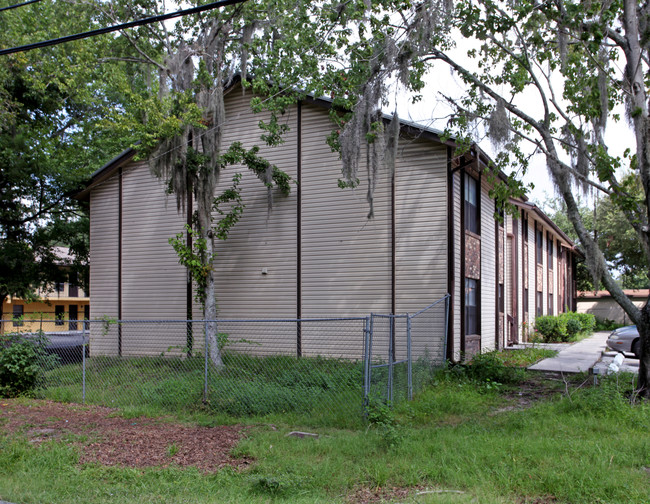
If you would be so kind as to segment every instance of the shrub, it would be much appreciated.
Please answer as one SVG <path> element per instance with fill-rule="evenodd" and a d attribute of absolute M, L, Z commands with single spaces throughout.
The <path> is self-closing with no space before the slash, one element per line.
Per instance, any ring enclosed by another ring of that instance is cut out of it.
<path fill-rule="evenodd" d="M 568 338 L 572 339 L 580 333 L 582 329 L 582 326 L 578 320 L 571 318 L 566 321 L 566 330 Z"/>
<path fill-rule="evenodd" d="M 369 425 L 376 428 L 379 433 L 382 447 L 386 449 L 391 449 L 397 447 L 403 440 L 403 433 L 396 418 L 395 413 L 390 404 L 380 399 L 371 397 L 366 409 L 367 418 Z"/>
<path fill-rule="evenodd" d="M 618 323 L 611 319 L 606 318 L 604 319 L 600 319 L 596 318 L 595 323 L 594 330 L 601 331 L 612 331 L 620 327 L 623 327 L 624 324 Z"/>
<path fill-rule="evenodd" d="M 581 336 L 585 336 L 593 332 L 595 325 L 595 318 L 592 314 L 588 314 L 571 312 L 567 312 L 556 316 L 541 316 L 537 317 L 535 323 L 537 332 L 541 334 L 543 342 L 567 342 Z"/>
<path fill-rule="evenodd" d="M 544 342 L 562 342 L 567 341 L 568 336 L 567 333 L 566 322 L 565 320 L 555 316 L 540 316 L 535 319 L 536 329 L 542 336 Z"/>
<path fill-rule="evenodd" d="M 525 377 L 525 371 L 518 367 L 508 366 L 504 363 L 504 359 L 502 355 L 497 352 L 486 352 L 488 353 L 478 354 L 473 357 L 468 365 L 464 366 L 467 376 L 472 380 L 485 383 L 513 384 L 521 382 Z"/>
<path fill-rule="evenodd" d="M 9 334 L 3 338 L 3 343 L 0 347 L 0 395 L 6 397 L 13 397 L 31 392 L 39 386 L 42 375 L 42 368 L 39 361 L 43 356 L 41 340 L 32 341 L 17 334 Z"/>
<path fill-rule="evenodd" d="M 594 314 L 582 313 L 575 313 L 582 326 L 582 334 L 588 334 L 592 333 L 594 329 L 596 324 L 596 320 Z"/>

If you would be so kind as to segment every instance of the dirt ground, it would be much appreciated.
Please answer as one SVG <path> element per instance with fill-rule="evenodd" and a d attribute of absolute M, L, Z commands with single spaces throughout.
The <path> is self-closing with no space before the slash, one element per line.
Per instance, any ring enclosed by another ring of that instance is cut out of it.
<path fill-rule="evenodd" d="M 156 419 L 142 418 L 128 419 L 117 416 L 117 411 L 110 408 L 59 403 L 50 401 L 19 401 L 0 398 L 0 424 L 5 432 L 21 433 L 27 437 L 31 443 L 40 443 L 49 439 L 68 439 L 80 449 L 80 462 L 133 467 L 170 466 L 193 466 L 204 472 L 214 472 L 225 465 L 243 469 L 252 462 L 248 459 L 234 458 L 229 454 L 245 434 L 244 426 L 197 427 L 171 423 Z"/>

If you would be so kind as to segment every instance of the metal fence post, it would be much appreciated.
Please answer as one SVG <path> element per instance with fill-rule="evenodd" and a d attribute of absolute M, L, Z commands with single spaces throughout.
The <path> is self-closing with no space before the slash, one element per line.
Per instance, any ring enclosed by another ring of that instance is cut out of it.
<path fill-rule="evenodd" d="M 370 327 L 368 339 L 368 353 L 367 351 L 368 359 L 367 384 L 367 395 L 369 400 L 369 398 L 372 380 L 372 353 L 373 349 L 374 329 L 374 318 L 372 313 L 370 316 Z"/>
<path fill-rule="evenodd" d="M 388 354 L 389 364 L 388 383 L 387 388 L 387 399 L 389 403 L 392 403 L 393 395 L 393 379 L 394 347 L 394 341 L 395 333 L 394 335 L 395 320 L 394 315 L 391 315 L 389 319 L 390 320 L 389 339 L 389 350 Z"/>
<path fill-rule="evenodd" d="M 411 331 L 412 325 L 411 316 L 407 313 L 407 369 L 408 391 L 408 401 L 412 400 L 413 396 L 412 370 L 412 362 L 411 339 Z"/>
<path fill-rule="evenodd" d="M 86 340 L 85 342 L 86 336 L 86 328 L 85 323 L 82 327 L 82 343 L 81 347 L 82 353 L 82 404 L 85 404 L 86 392 Z"/>
<path fill-rule="evenodd" d="M 450 301 L 451 297 L 448 293 L 445 298 L 445 319 L 444 330 L 443 351 L 442 362 L 445 363 L 447 359 L 447 352 L 449 329 L 449 321 Z"/>
<path fill-rule="evenodd" d="M 205 334 L 204 352 L 205 356 L 204 361 L 204 382 L 203 399 L 203 403 L 206 404 L 208 395 L 208 360 L 209 346 L 208 325 L 208 321 L 204 321 L 204 336 Z"/>
<path fill-rule="evenodd" d="M 365 320 L 364 327 L 364 346 L 363 350 L 364 370 L 364 410 L 368 403 L 370 386 L 370 335 L 371 329 L 370 320 L 370 316 L 367 316 Z"/>

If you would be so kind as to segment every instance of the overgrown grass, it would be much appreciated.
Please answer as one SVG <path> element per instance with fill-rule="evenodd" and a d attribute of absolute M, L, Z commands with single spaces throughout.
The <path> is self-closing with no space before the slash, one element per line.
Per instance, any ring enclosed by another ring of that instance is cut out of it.
<path fill-rule="evenodd" d="M 95 357 L 86 359 L 86 376 L 85 399 L 86 403 L 119 407 L 128 410 L 130 415 L 143 414 L 154 416 L 173 412 L 177 414 L 206 414 L 217 415 L 225 422 L 227 418 L 249 418 L 251 422 L 274 421 L 277 416 L 289 416 L 291 421 L 311 426 L 331 426 L 359 428 L 363 421 L 363 394 L 364 372 L 362 363 L 342 359 L 310 358 L 297 358 L 289 356 L 269 356 L 261 357 L 225 352 L 223 356 L 224 367 L 208 366 L 207 390 L 204 390 L 205 377 L 204 356 L 197 356 L 188 358 L 150 357 Z M 75 363 L 48 369 L 46 373 L 47 388 L 40 393 L 42 397 L 65 402 L 82 402 L 82 363 Z M 387 366 L 372 370 L 370 393 L 374 397 L 390 398 L 387 386 L 389 372 L 393 374 L 392 402 L 398 402 L 408 397 L 407 366 L 403 363 L 390 370 Z M 429 382 L 435 369 L 426 359 L 413 363 L 412 390 L 419 390 Z"/>
<path fill-rule="evenodd" d="M 537 349 L 486 353 L 470 363 L 435 372 L 420 366 L 414 374 L 428 383 L 410 402 L 399 402 L 392 410 L 385 405 L 381 382 L 388 368 L 375 369 L 376 385 L 367 412 L 367 422 L 362 422 L 361 410 L 336 407 L 348 403 L 360 405 L 362 369 L 360 364 L 319 359 L 264 358 L 227 356 L 224 370 L 210 369 L 210 402 L 191 411 L 181 407 L 192 393 L 201 405 L 203 363 L 202 359 L 166 360 L 154 368 L 147 358 L 124 365 L 119 359 L 96 361 L 95 387 L 96 401 L 115 397 L 124 416 L 164 414 L 203 426 L 246 421 L 254 426 L 233 453 L 256 461 L 246 472 L 224 469 L 208 476 L 192 469 L 164 468 L 140 469 L 79 466 L 77 449 L 62 439 L 34 445 L 19 435 L 0 435 L 0 499 L 16 502 L 101 503 L 253 502 L 347 503 L 360 487 L 377 491 L 395 487 L 442 491 L 399 498 L 396 502 L 424 503 L 469 502 L 519 504 L 525 502 L 587 503 L 647 503 L 650 460 L 650 405 L 630 403 L 633 382 L 630 376 L 608 377 L 596 388 L 587 376 L 575 376 L 564 381 L 547 382 L 539 375 L 529 374 L 521 368 L 548 354 Z M 58 385 L 47 393 L 73 399 L 79 396 L 63 367 L 49 370 L 51 380 L 59 377 Z M 548 398 L 533 404 L 519 402 L 519 381 L 541 390 L 528 395 Z M 319 433 L 319 439 L 286 438 L 288 430 L 308 430 Z M 403 367 L 393 368 L 396 378 L 403 380 Z M 128 385 L 138 380 L 138 387 Z"/>
<path fill-rule="evenodd" d="M 569 385 L 570 395 L 563 394 L 520 410 L 507 393 L 454 372 L 439 373 L 430 387 L 392 412 L 376 409 L 371 423 L 363 429 L 319 428 L 320 439 L 285 438 L 287 431 L 301 427 L 278 414 L 277 431 L 262 425 L 252 429 L 234 452 L 256 460 L 250 470 L 240 473 L 227 468 L 208 476 L 191 469 L 135 469 L 77 465 L 77 450 L 61 441 L 51 441 L 36 447 L 20 436 L 0 437 L 0 498 L 14 502 L 101 503 L 253 502 L 342 503 L 359 488 L 376 489 L 398 487 L 445 490 L 464 493 L 428 493 L 400 498 L 394 502 L 426 503 L 469 502 L 518 504 L 525 502 L 586 503 L 648 503 L 650 407 L 646 404 L 630 405 L 631 377 L 610 377 L 597 387 L 584 385 L 585 377 L 576 377 Z"/>

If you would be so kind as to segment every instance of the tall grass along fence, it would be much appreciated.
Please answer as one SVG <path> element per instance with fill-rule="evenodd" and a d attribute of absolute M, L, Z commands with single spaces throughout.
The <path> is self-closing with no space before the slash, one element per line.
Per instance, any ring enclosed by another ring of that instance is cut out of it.
<path fill-rule="evenodd" d="M 339 419 L 362 412 L 369 399 L 376 398 L 392 402 L 409 398 L 428 381 L 432 368 L 444 365 L 449 300 L 447 296 L 415 314 L 393 315 L 372 314 L 365 317 L 299 319 L 142 320 L 92 320 L 66 321 L 65 326 L 43 324 L 43 331 L 33 331 L 4 320 L 1 351 L 6 353 L 17 341 L 32 342 L 40 375 L 36 394 L 55 400 L 125 407 L 146 407 L 174 410 L 206 408 L 214 412 L 238 416 L 251 416 L 293 412 L 311 417 Z"/>

